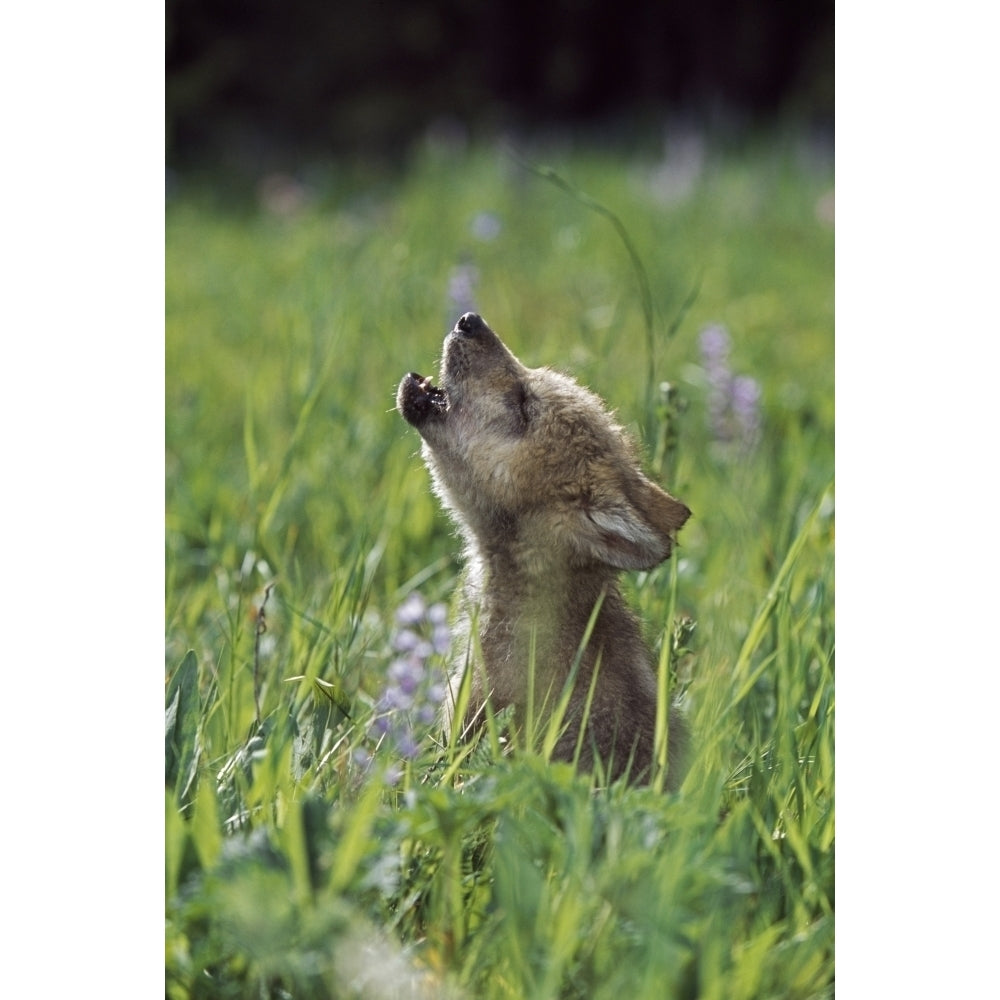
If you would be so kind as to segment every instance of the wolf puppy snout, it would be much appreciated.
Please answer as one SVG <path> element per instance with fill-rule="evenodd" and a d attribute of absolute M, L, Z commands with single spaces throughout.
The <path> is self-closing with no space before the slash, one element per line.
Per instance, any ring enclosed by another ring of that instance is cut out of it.
<path fill-rule="evenodd" d="M 524 367 L 480 316 L 466 312 L 445 339 L 438 383 L 412 371 L 400 382 L 396 404 L 404 419 L 418 430 L 435 491 L 463 534 L 467 566 L 462 609 L 464 627 L 477 629 L 468 717 L 450 722 L 465 729 L 482 719 L 482 706 L 488 697 L 495 711 L 513 705 L 515 720 L 523 718 L 530 704 L 537 715 L 555 707 L 579 657 L 578 668 L 554 757 L 572 761 L 580 744 L 579 767 L 590 771 L 598 759 L 610 780 L 626 774 L 634 782 L 648 781 L 654 764 L 657 690 L 655 666 L 637 621 L 624 602 L 618 584 L 619 571 L 649 569 L 666 559 L 691 511 L 643 475 L 631 441 L 597 396 L 556 370 Z M 686 731 L 680 713 L 671 706 L 668 723 L 668 788 L 678 786 Z M 465 670 L 465 645 L 460 644 L 451 680 L 455 692 Z M 587 630 L 596 607 L 598 611 L 588 640 Z"/>

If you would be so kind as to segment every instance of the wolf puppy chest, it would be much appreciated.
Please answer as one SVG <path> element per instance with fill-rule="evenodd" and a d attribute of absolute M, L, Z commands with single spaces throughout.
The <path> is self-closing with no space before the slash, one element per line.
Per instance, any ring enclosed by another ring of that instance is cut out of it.
<path fill-rule="evenodd" d="M 627 774 L 630 781 L 648 781 L 654 763 L 657 690 L 655 667 L 637 621 L 620 595 L 619 572 L 652 568 L 667 558 L 690 510 L 643 475 L 633 445 L 598 397 L 568 377 L 546 368 L 525 368 L 480 316 L 467 312 L 445 338 L 438 386 L 429 378 L 410 372 L 398 385 L 397 406 L 404 419 L 418 430 L 436 493 L 464 537 L 467 568 L 463 597 L 462 623 L 478 632 L 467 718 L 450 722 L 469 729 L 482 719 L 482 706 L 488 698 L 495 711 L 513 705 L 515 718 L 523 718 L 529 704 L 538 712 L 554 707 L 578 658 L 579 664 L 554 757 L 572 761 L 580 741 L 579 767 L 590 771 L 598 758 L 608 779 Z M 670 707 L 667 787 L 677 787 L 685 738 L 684 723 L 676 707 Z M 450 682 L 455 693 L 466 665 L 465 643 L 456 659 Z M 586 634 L 595 608 L 599 608 L 588 640 Z"/>

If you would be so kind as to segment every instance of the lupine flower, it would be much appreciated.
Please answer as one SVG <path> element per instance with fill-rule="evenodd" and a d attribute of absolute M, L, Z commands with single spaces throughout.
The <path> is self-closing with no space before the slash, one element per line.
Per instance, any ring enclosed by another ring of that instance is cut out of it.
<path fill-rule="evenodd" d="M 500 234 L 502 227 L 500 220 L 496 215 L 488 212 L 479 212 L 472 220 L 470 227 L 473 236 L 481 241 L 488 242 L 493 240 Z"/>
<path fill-rule="evenodd" d="M 436 720 L 447 690 L 443 671 L 431 659 L 445 656 L 450 646 L 450 631 L 447 621 L 447 608 L 442 604 L 427 605 L 419 593 L 413 592 L 395 612 L 396 627 L 391 638 L 391 646 L 398 655 L 391 662 L 386 674 L 386 684 L 375 704 L 376 714 L 368 733 L 378 743 L 403 760 L 413 760 L 418 756 L 423 738 Z M 364 750 L 355 751 L 355 760 L 361 767 L 370 764 L 371 756 Z M 402 773 L 399 768 L 390 768 L 384 780 L 393 784 Z"/>
<path fill-rule="evenodd" d="M 415 626 L 422 622 L 427 612 L 425 601 L 418 591 L 414 591 L 409 595 L 395 612 L 395 622 L 401 626 Z"/>
<path fill-rule="evenodd" d="M 743 440 L 752 446 L 758 440 L 760 432 L 760 413 L 761 393 L 759 383 L 750 376 L 735 376 L 731 386 L 731 409 L 736 422 L 740 429 Z"/>
<path fill-rule="evenodd" d="M 449 275 L 448 288 L 449 314 L 454 313 L 460 315 L 476 309 L 476 288 L 479 278 L 479 271 L 474 265 L 466 263 L 455 266 Z"/>
<path fill-rule="evenodd" d="M 723 369 L 728 371 L 728 361 L 730 345 L 730 338 L 727 331 L 722 326 L 714 325 L 704 329 L 700 335 L 699 342 L 705 367 L 711 373 Z"/>
<path fill-rule="evenodd" d="M 724 327 L 716 325 L 702 331 L 699 342 L 708 385 L 708 415 L 710 430 L 717 441 L 738 446 L 744 453 L 752 450 L 759 440 L 761 425 L 760 407 L 761 395 L 759 383 L 750 376 L 732 374 L 729 362 L 730 338 Z"/>

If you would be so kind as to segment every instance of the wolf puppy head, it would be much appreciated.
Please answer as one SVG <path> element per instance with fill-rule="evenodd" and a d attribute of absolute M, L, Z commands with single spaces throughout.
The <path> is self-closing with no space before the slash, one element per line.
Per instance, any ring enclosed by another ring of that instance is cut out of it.
<path fill-rule="evenodd" d="M 443 503 L 451 510 L 470 543 L 484 554 L 505 551 L 526 570 L 555 571 L 601 564 L 615 570 L 649 569 L 666 558 L 691 511 L 642 475 L 632 444 L 598 397 L 566 376 L 545 368 L 527 369 L 478 314 L 466 313 L 446 337 L 438 385 L 414 372 L 404 377 L 397 392 L 398 410 L 423 438 L 423 454 Z"/>

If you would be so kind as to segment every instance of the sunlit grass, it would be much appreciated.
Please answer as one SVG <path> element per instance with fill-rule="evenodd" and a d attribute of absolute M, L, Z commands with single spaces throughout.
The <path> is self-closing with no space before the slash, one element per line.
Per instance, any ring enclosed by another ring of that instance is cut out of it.
<path fill-rule="evenodd" d="M 678 202 L 664 198 L 663 162 L 583 150 L 527 153 L 616 214 L 648 276 L 654 349 L 632 258 L 609 219 L 499 150 L 425 151 L 405 173 L 356 178 L 320 170 L 306 179 L 304 207 L 289 216 L 219 200 L 180 182 L 167 207 L 166 986 L 169 997 L 354 996 L 597 997 L 822 997 L 833 995 L 834 747 L 833 232 L 817 207 L 833 176 L 791 141 L 708 158 L 691 191 Z M 689 772 L 678 795 L 616 785 L 603 791 L 565 765 L 546 763 L 544 726 L 533 751 L 497 717 L 477 744 L 448 743 L 434 724 L 409 732 L 404 753 L 385 723 L 387 685 L 400 681 L 397 610 L 417 590 L 427 606 L 449 600 L 456 586 L 458 542 L 430 492 L 415 436 L 392 409 L 396 384 L 406 370 L 432 371 L 443 335 L 459 313 L 460 289 L 527 363 L 561 366 L 604 396 L 643 441 L 651 472 L 694 510 L 673 563 L 625 580 L 656 650 L 670 650 L 677 620 L 687 620 L 683 652 L 671 658 L 695 734 Z M 760 387 L 760 435 L 751 449 L 716 439 L 700 332 L 716 323 L 729 332 L 729 365 Z"/>

